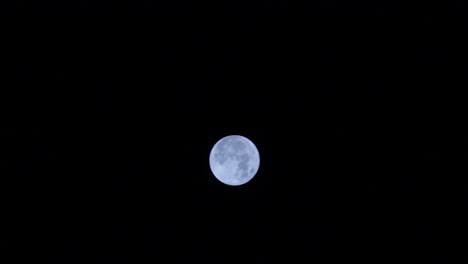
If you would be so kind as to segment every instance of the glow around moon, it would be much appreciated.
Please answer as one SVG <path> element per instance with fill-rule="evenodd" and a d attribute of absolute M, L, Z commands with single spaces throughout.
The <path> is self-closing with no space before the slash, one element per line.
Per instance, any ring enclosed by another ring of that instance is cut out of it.
<path fill-rule="evenodd" d="M 214 175 L 218 180 L 227 185 L 236 186 L 244 184 L 250 181 L 256 174 L 259 168 L 260 162 L 259 152 L 253 142 L 243 136 L 237 135 L 230 135 L 219 140 L 213 147 L 210 153 L 209 162 L 211 170 Z"/>

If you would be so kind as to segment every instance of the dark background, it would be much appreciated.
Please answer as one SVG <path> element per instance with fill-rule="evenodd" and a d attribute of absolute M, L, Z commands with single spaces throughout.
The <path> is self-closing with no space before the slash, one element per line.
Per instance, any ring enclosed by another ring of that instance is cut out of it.
<path fill-rule="evenodd" d="M 2 97 L 1 155 L 0 159 L 3 231 L 0 245 L 8 264 L 28 260 L 49 263 L 187 263 L 333 263 L 342 262 L 375 263 L 461 263 L 467 261 L 463 213 L 468 208 L 465 161 L 467 137 L 463 135 L 463 97 L 459 91 L 466 86 L 466 63 L 459 49 L 466 30 L 463 2 L 409 6 L 397 1 L 358 2 L 332 1 L 291 2 L 281 1 L 221 1 L 203 4 L 186 1 L 138 1 L 113 3 L 109 1 L 73 1 L 29 3 L 18 1 L 1 4 L 5 18 L 6 66 Z M 213 177 L 208 166 L 208 153 L 219 138 L 232 134 L 242 134 L 256 143 L 261 155 L 261 169 L 252 181 L 241 187 L 224 186 Z"/>

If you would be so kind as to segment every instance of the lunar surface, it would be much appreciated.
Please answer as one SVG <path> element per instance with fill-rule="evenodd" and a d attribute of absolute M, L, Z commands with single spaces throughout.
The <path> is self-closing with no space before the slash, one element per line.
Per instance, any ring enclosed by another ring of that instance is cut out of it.
<path fill-rule="evenodd" d="M 256 174 L 259 168 L 260 162 L 259 152 L 253 142 L 243 136 L 237 135 L 230 135 L 219 140 L 213 147 L 210 153 L 209 162 L 211 170 L 216 178 L 223 183 L 232 186 L 236 186 L 244 184 L 250 181 Z"/>

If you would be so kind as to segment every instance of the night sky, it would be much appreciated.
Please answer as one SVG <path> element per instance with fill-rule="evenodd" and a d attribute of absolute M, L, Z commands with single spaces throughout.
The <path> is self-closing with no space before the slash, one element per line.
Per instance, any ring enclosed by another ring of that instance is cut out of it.
<path fill-rule="evenodd" d="M 1 256 L 12 257 L 4 264 L 27 260 L 31 263 L 353 263 L 465 263 L 467 259 L 463 214 L 468 208 L 466 176 L 466 131 L 450 110 L 463 104 L 449 103 L 466 84 L 466 65 L 457 48 L 467 28 L 461 21 L 462 3 L 447 3 L 443 6 L 406 6 L 400 1 L 355 2 L 335 1 L 288 2 L 284 1 L 220 1 L 209 3 L 140 0 L 119 4 L 108 1 L 76 1 L 3 4 L 2 14 L 11 15 L 10 27 L 5 34 L 9 53 L 1 93 L 3 123 L 0 127 L 0 180 L 2 213 Z M 262 161 L 255 179 L 240 187 L 225 186 L 211 174 L 208 161 L 210 149 L 223 136 L 241 134 L 256 143 Z"/>

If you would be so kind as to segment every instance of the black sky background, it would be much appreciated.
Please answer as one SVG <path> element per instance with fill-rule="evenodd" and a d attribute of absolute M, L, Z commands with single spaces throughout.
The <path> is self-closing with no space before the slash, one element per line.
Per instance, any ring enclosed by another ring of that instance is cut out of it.
<path fill-rule="evenodd" d="M 416 6 L 390 1 L 346 3 L 338 1 L 304 3 L 240 1 L 211 3 L 138 1 L 123 3 L 74 1 L 29 3 L 17 1 L 2 8 L 11 26 L 5 32 L 9 51 L 2 93 L 4 123 L 0 130 L 2 149 L 0 162 L 4 230 L 0 245 L 8 264 L 26 259 L 48 263 L 260 263 L 335 263 L 340 262 L 383 263 L 466 263 L 463 212 L 467 210 L 466 173 L 466 137 L 460 120 L 451 111 L 462 114 L 463 103 L 453 103 L 466 83 L 466 63 L 458 49 L 466 29 L 462 3 Z M 262 165 L 256 177 L 246 185 L 235 188 L 220 184 L 211 174 L 208 164 L 209 151 L 219 138 L 233 133 L 247 136 L 259 147 Z"/>

